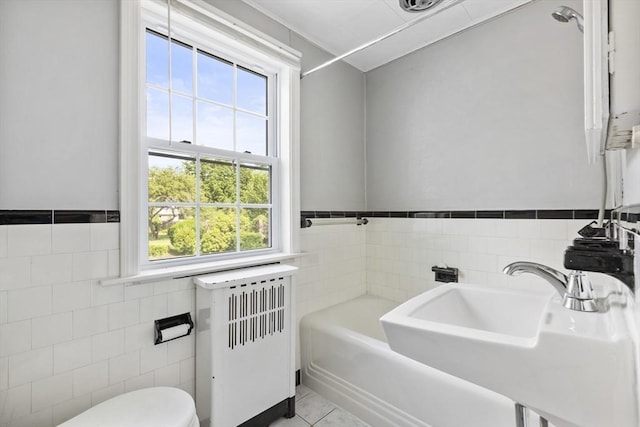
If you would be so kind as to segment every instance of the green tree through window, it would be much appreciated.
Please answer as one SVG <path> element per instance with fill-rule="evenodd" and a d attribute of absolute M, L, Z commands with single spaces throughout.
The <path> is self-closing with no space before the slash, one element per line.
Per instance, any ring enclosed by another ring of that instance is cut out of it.
<path fill-rule="evenodd" d="M 242 165 L 238 168 L 233 162 L 223 161 L 182 159 L 165 155 L 150 155 L 148 191 L 150 203 L 148 221 L 149 255 L 150 260 L 189 256 L 200 254 L 204 255 L 266 248 L 270 247 L 270 208 L 261 207 L 269 204 L 270 182 L 270 171 L 268 166 Z M 197 204 L 196 166 L 200 164 L 199 183 L 200 202 Z M 199 214 L 199 249 L 196 230 L 197 216 Z"/>

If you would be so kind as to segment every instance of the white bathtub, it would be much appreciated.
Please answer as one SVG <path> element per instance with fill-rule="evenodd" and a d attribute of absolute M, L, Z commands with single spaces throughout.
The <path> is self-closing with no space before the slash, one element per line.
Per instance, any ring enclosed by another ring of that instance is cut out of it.
<path fill-rule="evenodd" d="M 392 351 L 387 344 L 379 319 L 382 315 L 396 306 L 394 302 L 371 296 L 364 296 L 308 315 L 302 319 L 300 329 L 301 342 L 302 382 L 375 427 L 427 426 L 436 427 L 513 427 L 515 423 L 514 403 L 509 399 L 480 387 L 414 361 Z"/>

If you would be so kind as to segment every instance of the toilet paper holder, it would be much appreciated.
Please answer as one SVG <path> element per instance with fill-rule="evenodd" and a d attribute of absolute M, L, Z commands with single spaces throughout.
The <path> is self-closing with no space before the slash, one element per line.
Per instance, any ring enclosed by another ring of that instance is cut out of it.
<path fill-rule="evenodd" d="M 163 319 L 155 320 L 155 345 L 189 335 L 193 329 L 194 325 L 193 321 L 189 312 L 186 313 L 169 317 Z"/>

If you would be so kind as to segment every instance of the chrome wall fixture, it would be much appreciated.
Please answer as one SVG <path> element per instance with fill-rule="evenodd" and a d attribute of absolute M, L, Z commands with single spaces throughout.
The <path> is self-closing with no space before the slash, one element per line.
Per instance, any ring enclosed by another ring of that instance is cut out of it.
<path fill-rule="evenodd" d="M 560 22 L 566 23 L 573 19 L 575 19 L 577 25 L 579 30 L 584 33 L 584 20 L 582 15 L 573 9 L 569 7 L 565 6 L 560 6 L 552 11 L 552 17 Z"/>

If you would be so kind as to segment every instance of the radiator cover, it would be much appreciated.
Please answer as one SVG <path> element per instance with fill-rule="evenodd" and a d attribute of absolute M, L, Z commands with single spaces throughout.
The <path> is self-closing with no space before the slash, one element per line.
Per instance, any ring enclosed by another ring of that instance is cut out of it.
<path fill-rule="evenodd" d="M 278 264 L 216 273 L 195 278 L 197 286 L 196 361 L 196 407 L 198 415 L 203 423 L 212 427 L 238 426 L 266 412 L 276 418 L 285 415 L 294 415 L 287 412 L 280 414 L 271 408 L 282 407 L 282 401 L 295 397 L 295 326 L 293 274 L 297 268 Z"/>

